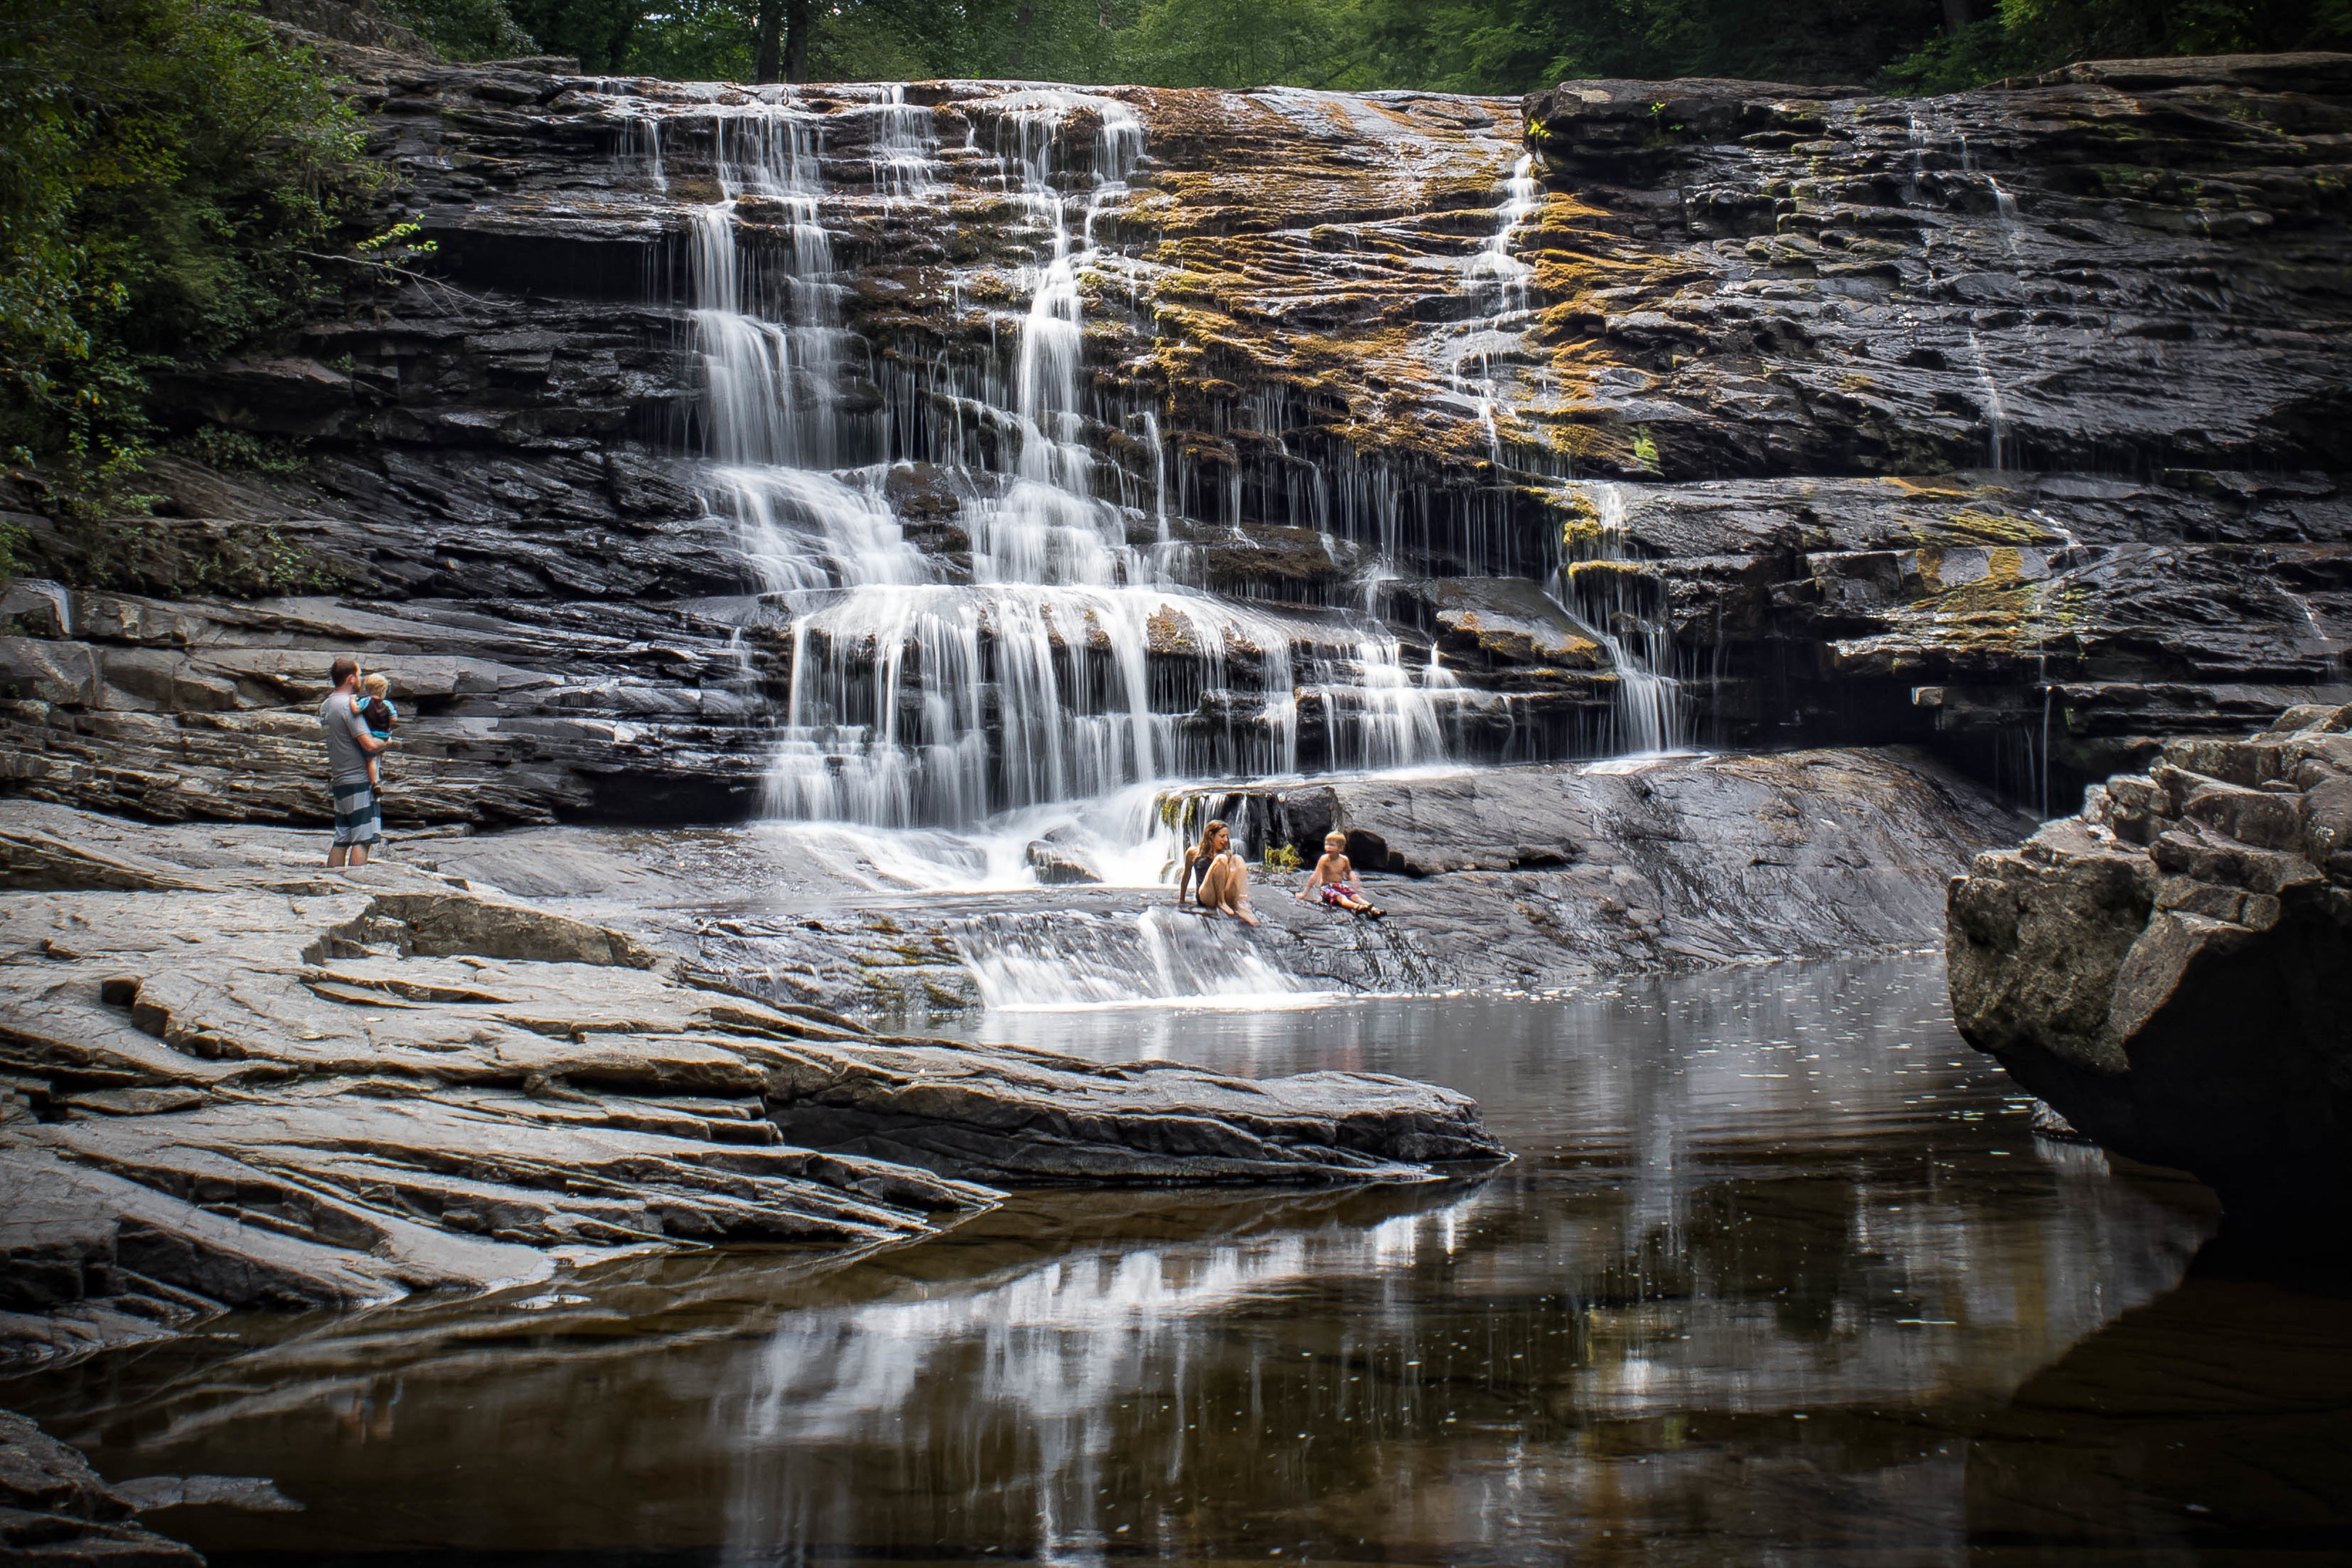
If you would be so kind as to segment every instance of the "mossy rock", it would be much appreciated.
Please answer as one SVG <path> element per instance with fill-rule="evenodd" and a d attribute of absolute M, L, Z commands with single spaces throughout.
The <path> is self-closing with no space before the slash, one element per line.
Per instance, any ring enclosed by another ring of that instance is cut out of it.
<path fill-rule="evenodd" d="M 167 599 L 201 595 L 234 598 L 265 598 L 339 592 L 364 581 L 365 572 L 356 563 L 317 548 L 290 525 L 139 517 L 59 521 L 33 532 L 22 555 L 28 569 L 76 587 L 131 592 Z"/>

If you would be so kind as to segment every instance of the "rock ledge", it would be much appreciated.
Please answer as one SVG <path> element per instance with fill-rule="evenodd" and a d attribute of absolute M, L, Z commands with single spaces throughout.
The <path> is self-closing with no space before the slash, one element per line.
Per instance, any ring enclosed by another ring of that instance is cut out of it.
<path fill-rule="evenodd" d="M 1438 1164 L 1500 1159 L 1468 1097 L 1398 1079 L 1335 1072 L 1253 1082 L 1159 1061 L 1110 1065 L 1011 1047 L 877 1035 L 818 1008 L 782 1005 L 690 980 L 681 961 L 635 935 L 401 865 L 331 877 L 314 864 L 317 839 L 236 827 L 146 827 L 33 802 L 2 802 L 0 946 L 0 1367 L 43 1363 L 180 1332 L 226 1307 L 360 1305 L 420 1289 L 515 1287 L 635 1252 L 732 1243 L 870 1247 L 923 1236 L 995 1201 L 999 1184 L 1300 1184 L 1428 1180 Z"/>
<path fill-rule="evenodd" d="M 2147 774 L 2117 776 L 2089 791 L 2083 815 L 2048 824 L 2020 849 L 1980 856 L 1948 896 L 1950 980 L 1955 1017 L 1963 1034 L 2084 1132 L 2131 1157 L 2190 1170 L 2215 1188 L 2233 1213 L 2257 1218 L 2324 1216 L 2339 1227 L 2352 1159 L 2352 708 L 2301 707 L 2246 741 L 2175 740 Z"/>

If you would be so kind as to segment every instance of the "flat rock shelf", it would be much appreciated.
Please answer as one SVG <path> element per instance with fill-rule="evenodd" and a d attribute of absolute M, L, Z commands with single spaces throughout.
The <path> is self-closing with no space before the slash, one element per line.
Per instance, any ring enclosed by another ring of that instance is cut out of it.
<path fill-rule="evenodd" d="M 160 836 L 60 808 L 0 803 L 0 860 L 10 887 L 0 981 L 0 1056 L 7 1074 L 0 1157 L 11 1202 L 1 1226 L 6 1354 L 16 1366 L 178 1333 L 230 1307 L 358 1306 L 423 1289 L 512 1285 L 640 1251 L 735 1242 L 867 1247 L 927 1235 L 1023 1182 L 1285 1184 L 1428 1180 L 1436 1169 L 1500 1158 L 1467 1096 L 1393 1078 L 1335 1073 L 1252 1082 L 1160 1061 L 1108 1064 L 1021 1049 L 880 1036 L 836 1016 L 688 982 L 681 963 L 624 932 L 401 866 L 326 877 L 302 836 L 194 828 Z"/>

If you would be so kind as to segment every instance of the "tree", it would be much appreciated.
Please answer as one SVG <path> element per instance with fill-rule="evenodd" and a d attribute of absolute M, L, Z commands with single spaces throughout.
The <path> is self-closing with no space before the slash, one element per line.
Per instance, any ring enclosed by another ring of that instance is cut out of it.
<path fill-rule="evenodd" d="M 60 496 L 103 499 L 135 475 L 148 438 L 146 374 L 174 360 L 209 358 L 293 318 L 315 296 L 314 249 L 386 176 L 363 157 L 363 132 L 314 57 L 287 42 L 240 0 L 33 0 L 0 9 L 0 443 L 18 463 L 38 462 Z"/>
<path fill-rule="evenodd" d="M 616 72 L 627 69 L 634 37 L 646 14 L 642 0 L 507 0 L 513 17 L 544 51 L 577 58 L 584 71 Z"/>
<path fill-rule="evenodd" d="M 814 22 L 811 0 L 758 0 L 758 38 L 753 80 L 763 84 L 784 80 L 799 83 L 807 80 L 810 37 Z"/>
<path fill-rule="evenodd" d="M 520 57 L 532 53 L 538 47 L 530 35 L 517 23 L 503 0 L 382 0 L 383 10 L 394 20 L 413 28 L 445 58 L 466 61 Z"/>

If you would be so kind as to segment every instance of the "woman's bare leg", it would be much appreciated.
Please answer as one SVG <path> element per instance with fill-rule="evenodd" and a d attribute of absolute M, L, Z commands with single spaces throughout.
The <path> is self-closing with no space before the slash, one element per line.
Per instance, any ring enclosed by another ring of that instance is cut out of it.
<path fill-rule="evenodd" d="M 1258 923 L 1249 903 L 1246 865 L 1238 855 L 1229 853 L 1220 858 L 1219 868 L 1223 874 L 1220 888 L 1220 904 L 1247 924 L 1254 926 Z"/>
<path fill-rule="evenodd" d="M 1195 900 L 1204 912 L 1213 916 L 1222 913 L 1225 903 L 1229 876 L 1226 864 L 1228 857 L 1219 856 L 1206 858 L 1200 880 Z"/>

